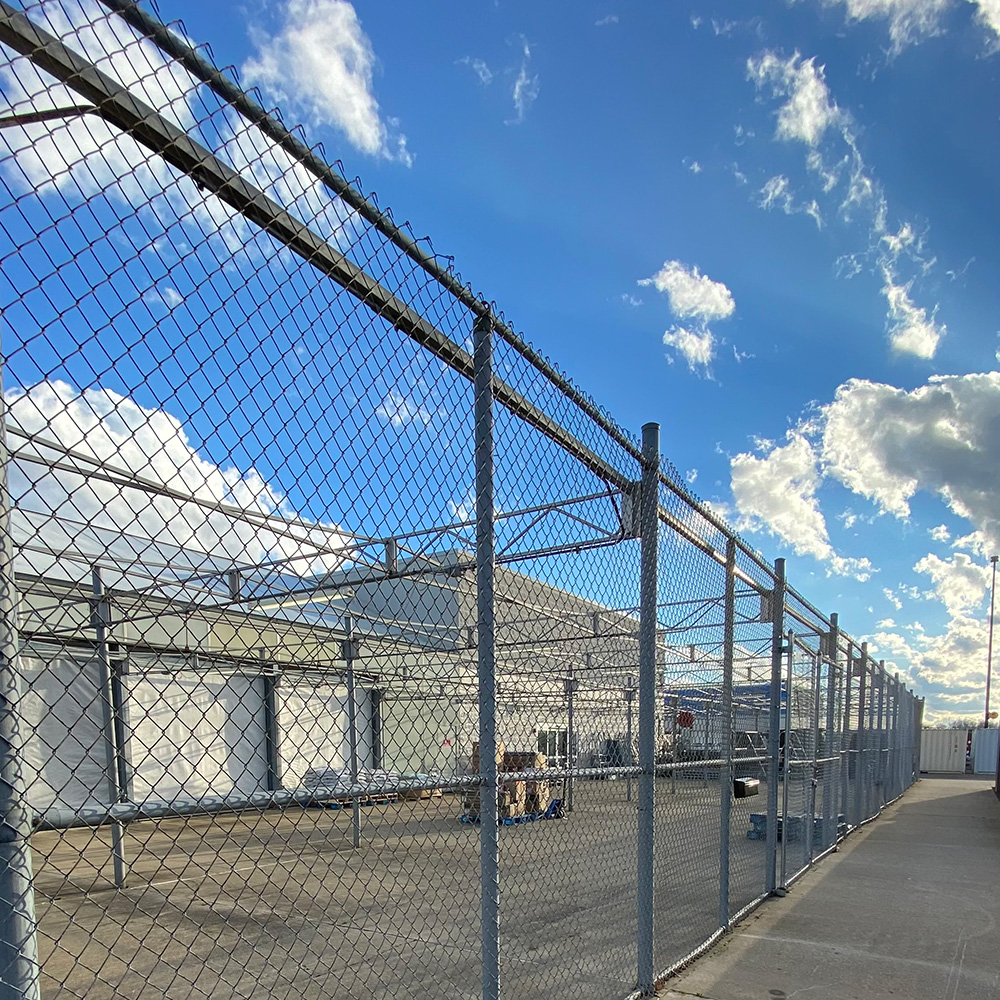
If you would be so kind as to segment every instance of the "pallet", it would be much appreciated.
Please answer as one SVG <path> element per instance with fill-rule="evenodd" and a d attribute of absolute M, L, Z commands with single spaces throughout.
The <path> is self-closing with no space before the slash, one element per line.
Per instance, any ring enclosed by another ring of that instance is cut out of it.
<path fill-rule="evenodd" d="M 553 799 L 544 812 L 525 813 L 521 815 L 513 817 L 498 818 L 498 825 L 513 826 L 534 822 L 555 819 L 562 819 L 564 815 L 562 799 Z M 480 814 L 467 814 L 460 817 L 460 821 L 464 824 L 479 824 L 481 820 Z"/>
<path fill-rule="evenodd" d="M 767 815 L 762 813 L 754 813 L 749 816 L 751 825 L 747 833 L 747 838 L 753 840 L 767 840 Z M 796 842 L 803 839 L 808 822 L 808 817 L 802 814 L 788 816 L 788 842 Z M 821 816 L 814 817 L 813 838 L 814 845 L 822 844 L 824 820 Z M 847 826 L 844 814 L 839 814 L 837 824 L 837 837 L 845 835 L 847 831 Z M 782 819 L 780 815 L 777 819 L 777 840 L 782 841 L 784 834 Z"/>
<path fill-rule="evenodd" d="M 360 797 L 357 801 L 360 806 L 367 808 L 373 806 L 394 804 L 399 801 L 399 795 L 395 793 L 388 793 L 383 795 L 376 795 Z M 314 801 L 311 805 L 316 808 L 331 810 L 351 809 L 354 801 L 351 797 L 340 797 L 331 800 L 323 801 Z"/>

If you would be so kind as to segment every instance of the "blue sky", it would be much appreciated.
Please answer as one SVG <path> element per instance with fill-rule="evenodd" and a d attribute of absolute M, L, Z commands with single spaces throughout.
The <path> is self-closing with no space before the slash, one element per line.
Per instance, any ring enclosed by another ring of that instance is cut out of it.
<path fill-rule="evenodd" d="M 181 20 L 191 39 L 211 42 L 215 62 L 233 67 L 345 168 L 443 253 L 544 353 L 630 429 L 659 420 L 664 451 L 693 487 L 770 557 L 784 555 L 795 586 L 908 675 L 935 713 L 978 717 L 982 708 L 989 555 L 999 549 L 1000 333 L 998 130 L 1000 7 L 996 0 L 803 0 L 767 3 L 387 3 L 296 0 L 239 3 L 160 0 L 160 17 Z"/>

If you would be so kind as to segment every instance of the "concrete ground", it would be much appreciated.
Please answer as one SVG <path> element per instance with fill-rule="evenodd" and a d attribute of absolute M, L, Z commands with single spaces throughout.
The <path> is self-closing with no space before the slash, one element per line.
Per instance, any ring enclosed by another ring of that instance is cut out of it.
<path fill-rule="evenodd" d="M 405 998 L 469 1000 L 480 995 L 479 827 L 459 823 L 460 800 L 447 797 L 363 809 L 362 848 L 352 849 L 350 810 L 293 809 L 232 816 L 136 823 L 127 828 L 128 886 L 118 891 L 112 886 L 108 831 L 80 830 L 35 835 L 33 845 L 43 1000 L 134 998 L 274 998 L 278 1000 Z M 629 802 L 625 781 L 579 781 L 573 813 L 563 820 L 500 828 L 502 956 L 505 1000 L 570 996 L 598 1000 L 625 997 L 636 982 L 636 795 Z M 706 939 L 718 924 L 719 782 L 694 778 L 656 781 L 656 967 L 664 968 Z M 735 802 L 732 815 L 732 913 L 763 890 L 765 844 L 747 838 L 750 812 L 764 810 L 765 795 Z"/>
<path fill-rule="evenodd" d="M 875 822 L 847 840 L 841 850 L 802 877 L 783 899 L 769 900 L 718 946 L 666 985 L 663 1000 L 753 1000 L 788 997 L 815 1000 L 994 1000 L 1000 997 L 1000 804 L 987 779 L 924 778 Z"/>

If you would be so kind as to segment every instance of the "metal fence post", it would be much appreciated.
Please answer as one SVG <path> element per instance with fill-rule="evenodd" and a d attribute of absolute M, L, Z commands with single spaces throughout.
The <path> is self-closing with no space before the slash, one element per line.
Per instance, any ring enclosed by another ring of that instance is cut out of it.
<path fill-rule="evenodd" d="M 677 731 L 679 707 L 679 695 L 673 695 L 672 700 L 671 739 L 671 760 L 672 764 L 677 764 Z M 671 784 L 670 788 L 671 794 L 676 794 L 676 768 L 671 766 Z"/>
<path fill-rule="evenodd" d="M 568 667 L 568 674 L 565 684 L 567 699 L 567 758 L 566 765 L 570 772 L 567 785 L 567 811 L 572 813 L 574 806 L 574 781 L 575 757 L 573 748 L 575 735 L 575 692 L 577 683 L 574 668 L 572 664 Z M 591 676 L 590 672 L 591 654 L 586 652 L 587 677 Z"/>
<path fill-rule="evenodd" d="M 814 856 L 816 795 L 819 767 L 819 746 L 821 691 L 821 680 L 823 660 L 822 650 L 817 650 L 812 671 L 811 725 L 812 760 L 809 793 L 809 821 L 806 833 L 807 841 L 807 863 L 811 864 Z"/>
<path fill-rule="evenodd" d="M 652 994 L 654 986 L 654 809 L 656 662 L 658 567 L 659 425 L 647 422 L 642 429 L 643 462 L 641 485 L 640 524 L 641 531 L 640 571 L 639 684 L 639 745 L 638 816 L 637 915 L 638 919 L 637 952 L 638 991 L 643 994 Z"/>
<path fill-rule="evenodd" d="M 865 782 L 864 774 L 865 768 L 865 755 L 864 751 L 865 735 L 866 692 L 867 667 L 867 644 L 862 644 L 861 654 L 857 661 L 859 686 L 858 693 L 858 714 L 857 743 L 854 795 L 854 802 L 855 826 L 860 826 L 864 818 L 863 813 L 863 798 Z"/>
<path fill-rule="evenodd" d="M 839 631 L 839 615 L 833 612 L 830 617 L 831 627 L 828 639 L 827 658 L 827 677 L 824 745 L 822 755 L 825 761 L 822 768 L 823 792 L 823 847 L 832 846 L 836 841 L 839 817 L 834 814 L 834 773 L 839 776 L 839 768 L 834 772 L 834 732 L 837 695 Z"/>
<path fill-rule="evenodd" d="M 877 754 L 875 750 L 875 711 L 877 672 L 875 660 L 871 660 L 868 696 L 867 700 L 868 712 L 867 724 L 868 762 L 866 773 L 868 774 L 865 801 L 866 819 L 870 819 L 875 813 L 874 805 L 876 772 L 875 761 Z M 863 650 L 867 661 L 867 643 L 864 643 Z"/>
<path fill-rule="evenodd" d="M 892 766 L 892 798 L 897 798 L 902 790 L 899 778 L 899 673 L 898 669 L 892 680 L 892 752 L 889 756 Z"/>
<path fill-rule="evenodd" d="M 887 677 L 884 667 L 884 660 L 880 660 L 878 666 L 878 702 L 876 731 L 878 735 L 877 741 L 878 747 L 876 765 L 877 811 L 880 812 L 886 801 L 885 789 L 886 765 L 886 751 L 887 745 L 885 729 L 887 722 L 887 708 L 886 704 L 887 688 Z"/>
<path fill-rule="evenodd" d="M 488 312 L 474 323 L 474 410 L 476 529 L 477 645 L 479 724 L 481 903 L 482 1000 L 498 1000 L 500 991 L 499 970 L 499 845 L 497 820 L 496 693 L 494 631 L 494 506 L 493 375 L 493 318 Z"/>
<path fill-rule="evenodd" d="M 766 826 L 766 858 L 765 887 L 767 892 L 774 892 L 777 887 L 776 877 L 779 767 L 781 722 L 782 656 L 784 618 L 785 566 L 784 559 L 776 559 L 774 566 L 774 587 L 771 598 L 772 638 L 769 702 Z"/>
<path fill-rule="evenodd" d="M 345 621 L 344 658 L 346 662 L 346 672 L 348 707 L 349 763 L 352 789 L 352 831 L 354 848 L 360 848 L 361 836 L 361 825 L 360 800 L 356 791 L 359 781 L 358 739 L 357 734 L 357 704 L 354 665 L 356 656 L 353 621 L 353 617 L 347 614 Z"/>
<path fill-rule="evenodd" d="M 628 758 L 627 762 L 630 766 L 634 766 L 636 762 L 633 758 L 632 742 L 633 738 L 633 707 L 635 695 L 635 677 L 630 674 L 627 679 L 627 684 L 624 691 L 626 703 L 626 741 Z M 627 801 L 633 801 L 631 773 L 627 778 L 626 791 Z"/>
<path fill-rule="evenodd" d="M 10 526 L 10 500 L 8 492 L 8 453 L 6 435 L 6 406 L 3 395 L 2 362 L 0 362 L 0 999 L 9 1000 L 40 1000 L 40 991 L 30 843 L 31 817 L 27 804 L 21 762 L 22 745 L 25 734 L 19 712 L 20 683 L 17 664 L 18 639 L 16 619 L 17 593 L 14 575 L 14 552 Z"/>
<path fill-rule="evenodd" d="M 122 768 L 115 709 L 108 639 L 108 631 L 111 625 L 110 603 L 105 592 L 100 568 L 95 566 L 92 570 L 92 591 L 93 597 L 91 624 L 96 634 L 96 651 L 105 754 L 105 765 L 108 800 L 113 805 L 122 801 L 120 778 Z M 124 850 L 124 825 L 115 821 L 111 826 L 113 870 L 115 887 L 123 888 L 126 883 L 126 862 Z"/>
<path fill-rule="evenodd" d="M 787 844 L 789 837 L 788 810 L 791 769 L 790 765 L 792 746 L 791 734 L 792 726 L 793 691 L 793 672 L 795 637 L 794 632 L 790 630 L 787 634 L 787 664 L 784 755 L 784 764 L 782 800 L 781 840 L 780 863 L 780 889 L 783 893 L 787 887 L 786 873 L 787 855 Z"/>
<path fill-rule="evenodd" d="M 733 718 L 732 697 L 735 631 L 735 586 L 736 542 L 732 537 L 727 539 L 725 572 L 723 678 L 720 721 L 723 763 L 720 772 L 720 844 L 719 927 L 729 928 L 730 876 L 730 846 L 733 779 Z"/>
<path fill-rule="evenodd" d="M 841 780 L 840 811 L 845 815 L 845 823 L 849 830 L 852 825 L 851 794 L 850 778 L 852 759 L 851 747 L 852 735 L 851 725 L 852 707 L 852 687 L 854 679 L 854 644 L 849 641 L 846 648 L 846 662 L 844 684 L 844 696 L 841 717 L 841 744 L 840 748 L 841 764 Z M 857 767 L 855 763 L 855 779 L 857 776 Z"/>

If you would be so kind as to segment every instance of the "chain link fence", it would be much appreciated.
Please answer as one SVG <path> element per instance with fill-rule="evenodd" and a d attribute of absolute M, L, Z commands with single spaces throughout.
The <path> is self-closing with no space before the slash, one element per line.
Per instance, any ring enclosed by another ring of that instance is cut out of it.
<path fill-rule="evenodd" d="M 0 997 L 193 997 L 623 997 L 643 994 L 903 792 L 916 778 L 921 703 L 859 644 L 785 584 L 783 562 L 769 565 L 694 498 L 661 458 L 655 424 L 633 439 L 538 354 L 452 270 L 186 41 L 129 0 L 0 3 L 0 300 L 4 351 L 0 568 Z"/>

